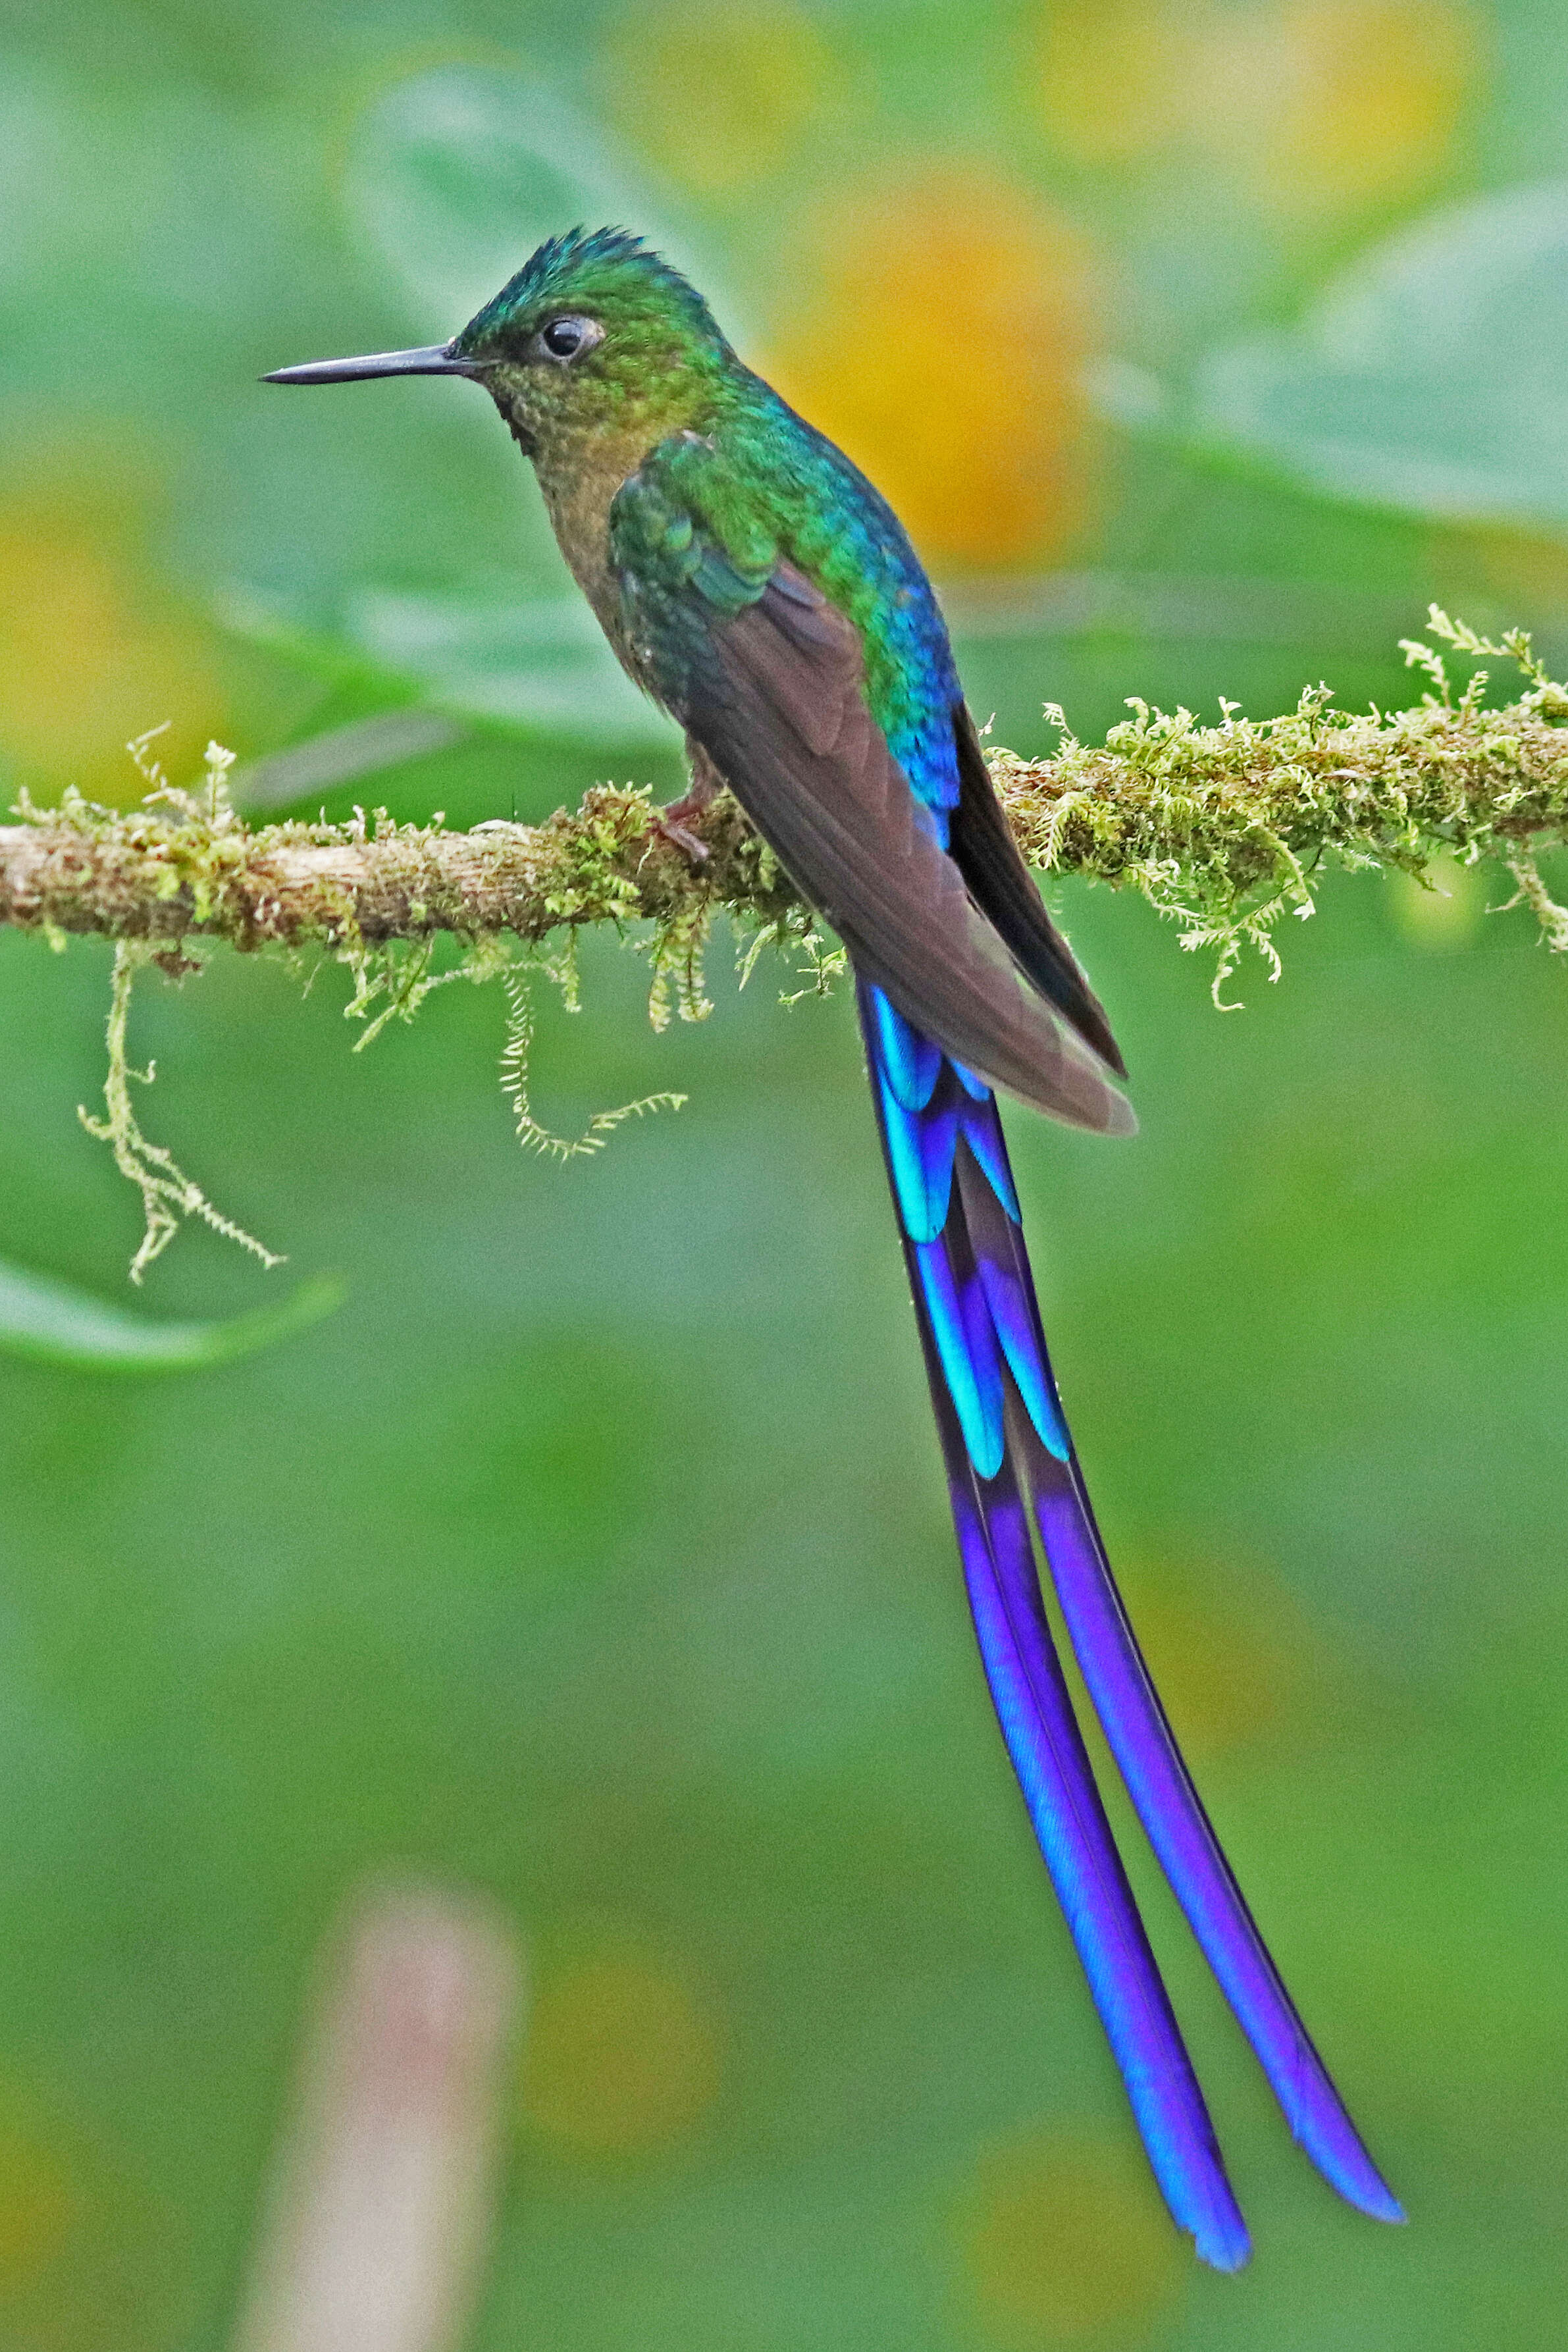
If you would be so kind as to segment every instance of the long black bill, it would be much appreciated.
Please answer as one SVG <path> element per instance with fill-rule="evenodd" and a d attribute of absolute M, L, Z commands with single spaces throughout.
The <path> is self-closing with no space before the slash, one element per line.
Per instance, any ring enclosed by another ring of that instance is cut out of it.
<path fill-rule="evenodd" d="M 353 382 L 374 378 L 421 374 L 451 374 L 472 377 L 479 373 L 474 363 L 456 353 L 450 344 L 416 348 L 363 356 L 310 362 L 279 370 L 264 376 L 261 381 L 287 384 L 314 384 Z"/>

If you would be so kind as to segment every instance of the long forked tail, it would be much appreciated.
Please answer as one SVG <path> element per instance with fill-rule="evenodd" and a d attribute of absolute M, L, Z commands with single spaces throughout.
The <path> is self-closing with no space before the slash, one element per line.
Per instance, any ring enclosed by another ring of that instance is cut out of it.
<path fill-rule="evenodd" d="M 1163 2194 L 1205 2261 L 1229 2271 L 1247 2260 L 1248 2242 L 1202 2095 L 1104 1813 L 1047 1622 L 1030 1528 L 1031 1514 L 1082 1679 L 1150 1843 L 1297 2138 L 1331 2185 L 1365 2213 L 1393 2222 L 1404 2213 L 1373 2163 L 1284 1986 L 1209 1822 L 1151 1679 L 1105 1554 L 1048 1363 L 996 1102 L 990 1091 L 908 1024 L 878 989 L 861 982 L 858 994 L 874 1097 L 945 1461 L 963 1571 L 983 1661 L 1009 1754 Z"/>

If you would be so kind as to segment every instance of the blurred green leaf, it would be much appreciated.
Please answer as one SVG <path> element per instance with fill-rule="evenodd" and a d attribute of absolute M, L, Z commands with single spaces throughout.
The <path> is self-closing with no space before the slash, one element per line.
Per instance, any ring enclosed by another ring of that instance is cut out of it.
<path fill-rule="evenodd" d="M 221 617 L 234 633 L 283 652 L 318 675 L 374 683 L 374 698 L 382 702 L 427 702 L 511 730 L 623 750 L 670 749 L 679 741 L 679 730 L 631 683 L 616 660 L 588 605 L 579 597 L 523 597 L 503 592 L 418 593 L 364 588 L 345 597 L 336 625 L 310 624 L 254 590 L 229 590 L 220 601 Z M 413 754 L 403 747 L 406 737 L 389 725 L 384 740 L 363 737 L 364 758 L 345 773 L 363 774 Z M 278 805 L 296 793 L 288 772 L 263 786 L 266 805 Z M 297 791 L 318 791 L 328 779 L 310 774 Z M 407 726 L 415 712 L 392 713 Z M 290 746 L 289 761 L 310 749 Z"/>
<path fill-rule="evenodd" d="M 1363 256 L 1332 286 L 1298 330 L 1253 336 L 1213 352 L 1197 371 L 1193 420 L 1200 434 L 1255 451 L 1320 490 L 1436 518 L 1568 524 L 1568 181 L 1510 190 L 1431 215 Z"/>
<path fill-rule="evenodd" d="M 621 225 L 643 234 L 712 293 L 711 257 L 698 253 L 668 222 L 667 208 L 595 124 L 543 81 L 516 71 L 461 64 L 437 68 L 395 87 L 364 117 L 351 159 L 347 196 L 363 231 L 405 285 L 419 309 L 447 332 L 481 306 L 515 273 L 539 242 L 574 226 Z"/>
<path fill-rule="evenodd" d="M 579 597 L 522 599 L 456 594 L 414 594 L 366 590 L 351 599 L 345 624 L 355 645 L 384 667 L 417 681 L 436 700 L 492 720 L 621 747 L 668 746 L 678 740 L 678 730 L 635 687 L 619 667 L 589 606 Z"/>
<path fill-rule="evenodd" d="M 354 720 L 321 732 L 236 770 L 230 777 L 230 793 L 237 805 L 247 813 L 284 808 L 308 796 L 329 792 L 387 769 L 452 748 L 465 740 L 461 723 L 436 711 L 399 709 Z"/>
<path fill-rule="evenodd" d="M 293 1335 L 333 1310 L 342 1301 L 343 1286 L 332 1277 L 317 1277 L 300 1285 L 283 1303 L 219 1321 L 157 1322 L 140 1318 L 60 1282 L 0 1263 L 0 1351 L 56 1364 L 114 1372 L 153 1372 L 200 1369 L 250 1354 Z"/>

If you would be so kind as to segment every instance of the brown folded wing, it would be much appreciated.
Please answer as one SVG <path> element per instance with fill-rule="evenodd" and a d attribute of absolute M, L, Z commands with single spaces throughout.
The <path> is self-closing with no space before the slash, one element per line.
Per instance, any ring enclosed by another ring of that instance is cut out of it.
<path fill-rule="evenodd" d="M 999 935 L 974 903 L 959 866 L 941 846 L 868 707 L 861 645 L 854 626 L 796 571 L 782 565 L 755 604 L 710 627 L 683 685 L 679 713 L 805 898 L 838 932 L 859 974 L 880 987 L 912 1024 L 973 1072 L 1059 1119 L 1102 1132 L 1131 1133 L 1135 1117 L 1095 1059 L 1025 981 Z"/>

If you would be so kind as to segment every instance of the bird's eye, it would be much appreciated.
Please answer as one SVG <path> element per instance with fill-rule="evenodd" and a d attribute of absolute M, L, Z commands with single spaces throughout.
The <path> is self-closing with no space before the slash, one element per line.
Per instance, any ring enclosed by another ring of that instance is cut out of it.
<path fill-rule="evenodd" d="M 602 331 L 593 320 L 578 316 L 567 315 L 552 320 L 542 330 L 539 340 L 542 351 L 551 358 L 563 362 L 568 362 L 601 341 Z"/>

